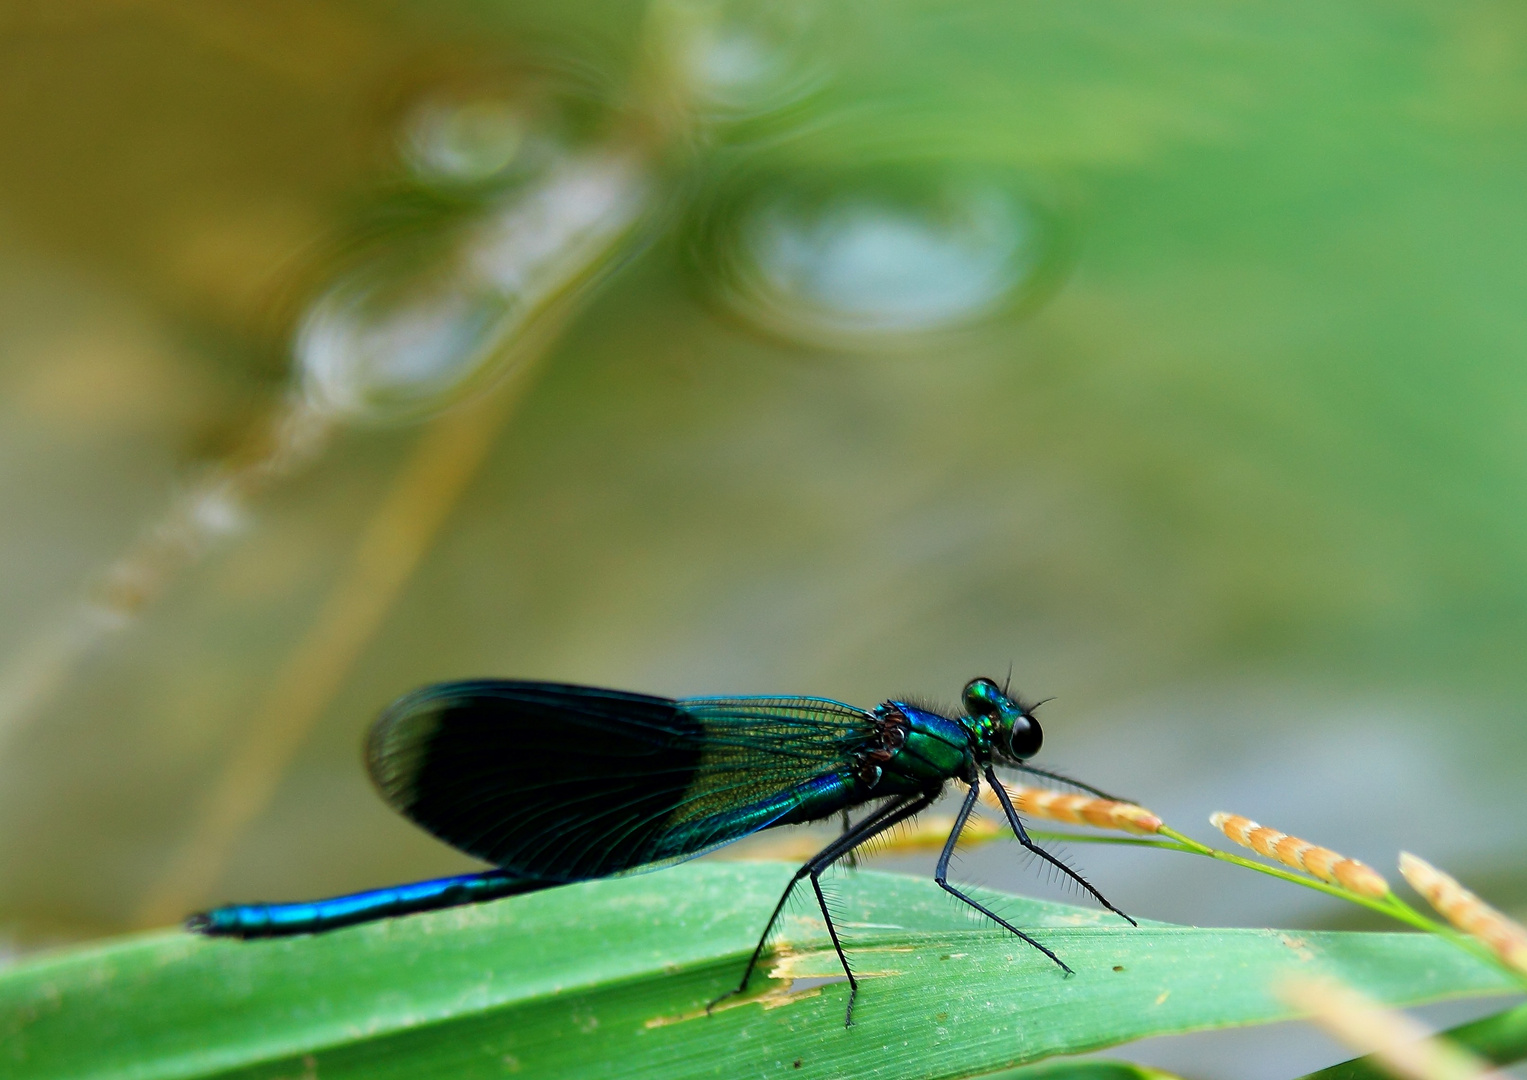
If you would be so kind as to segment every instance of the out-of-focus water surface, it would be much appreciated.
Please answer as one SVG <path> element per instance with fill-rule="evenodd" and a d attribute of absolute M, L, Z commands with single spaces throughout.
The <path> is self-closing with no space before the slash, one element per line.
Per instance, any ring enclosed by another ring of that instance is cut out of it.
<path fill-rule="evenodd" d="M 465 862 L 392 816 L 366 788 L 357 740 L 380 706 L 419 683 L 474 674 L 564 679 L 672 694 L 800 692 L 871 704 L 896 693 L 951 701 L 972 674 L 1006 675 L 1045 705 L 1046 759 L 1207 836 L 1209 812 L 1229 808 L 1390 869 L 1401 846 L 1450 868 L 1504 908 L 1527 909 L 1527 724 L 1527 195 L 1527 17 L 1509 3 L 847 3 L 627 2 L 188 5 L 18 5 L 0 27 L 0 685 L 0 930 L 15 948 L 118 932 L 207 901 L 310 896 L 449 871 Z M 1195 860 L 1077 846 L 1070 851 L 1127 911 L 1200 924 L 1358 925 L 1337 902 Z M 1048 888 L 999 844 L 966 857 L 964 876 L 1010 889 Z"/>

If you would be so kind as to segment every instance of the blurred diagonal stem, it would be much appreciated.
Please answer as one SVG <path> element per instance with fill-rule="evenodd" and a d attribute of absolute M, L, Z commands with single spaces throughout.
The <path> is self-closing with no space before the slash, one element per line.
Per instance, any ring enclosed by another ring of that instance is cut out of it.
<path fill-rule="evenodd" d="M 524 365 L 510 383 L 483 400 L 442 415 L 426 428 L 389 493 L 375 512 L 313 622 L 274 677 L 268 693 L 198 809 L 191 832 L 174 855 L 165 874 L 139 906 L 134 920 L 141 925 L 158 925 L 182 918 L 213 887 L 239 837 L 270 801 L 285 770 L 373 637 L 478 469 L 528 380 Z"/>
<path fill-rule="evenodd" d="M 1527 1058 L 1527 1005 L 1520 1005 L 1488 1017 L 1449 1029 L 1441 1033 L 1450 1041 L 1495 1065 L 1509 1064 Z M 1300 1080 L 1386 1080 L 1391 1074 L 1379 1064 L 1375 1057 L 1370 1055 L 1340 1063 L 1307 1075 Z"/>
<path fill-rule="evenodd" d="M 132 625 L 141 611 L 161 595 L 182 569 L 202 556 L 220 537 L 238 530 L 246 502 L 319 457 L 334 431 L 335 419 L 316 409 L 301 395 L 294 394 L 276 408 L 242 452 L 190 483 L 174 500 L 169 510 L 94 582 L 84 597 L 61 612 L 51 625 L 0 667 L 0 754 L 64 683 L 73 669 L 112 634 Z"/>

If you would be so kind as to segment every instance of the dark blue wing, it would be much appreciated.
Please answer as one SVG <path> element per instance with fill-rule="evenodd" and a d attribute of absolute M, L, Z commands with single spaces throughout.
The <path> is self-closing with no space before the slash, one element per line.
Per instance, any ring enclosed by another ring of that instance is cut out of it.
<path fill-rule="evenodd" d="M 812 698 L 671 699 L 563 684 L 487 680 L 441 684 L 407 695 L 382 715 L 367 738 L 369 773 L 389 803 L 435 836 L 472 855 L 526 877 L 560 881 L 592 879 L 686 858 L 777 822 L 799 804 L 803 786 L 848 767 L 853 751 L 875 735 L 870 714 L 842 703 Z"/>

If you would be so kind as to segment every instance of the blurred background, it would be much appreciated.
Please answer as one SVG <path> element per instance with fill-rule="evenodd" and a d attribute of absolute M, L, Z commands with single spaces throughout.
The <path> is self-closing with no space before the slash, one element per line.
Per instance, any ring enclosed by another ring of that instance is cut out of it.
<path fill-rule="evenodd" d="M 1390 869 L 1401 846 L 1448 868 L 1507 910 L 1526 910 L 1527 343 L 1527 13 L 1503 0 L 1378 2 L 731 2 L 727 0 L 26 2 L 0 10 L 0 929 L 9 953 L 171 922 L 208 902 L 309 897 L 455 871 L 470 864 L 392 815 L 370 791 L 357 750 L 370 719 L 393 697 L 427 681 L 483 675 L 576 681 L 666 694 L 795 693 L 869 704 L 905 694 L 952 703 L 969 677 L 988 673 L 1047 703 L 1045 763 L 1136 799 L 1207 840 L 1209 812 L 1230 809 Z M 1368 927 L 1338 902 L 1198 859 L 1074 845 L 1065 853 L 1131 913 L 1196 924 Z M 1284 1076 L 1346 1056 L 1313 1036 L 1283 1030 L 1163 1041 L 1139 1055 L 1194 1075 Z M 1053 884 L 1003 844 L 969 853 L 964 879 L 1047 896 Z"/>

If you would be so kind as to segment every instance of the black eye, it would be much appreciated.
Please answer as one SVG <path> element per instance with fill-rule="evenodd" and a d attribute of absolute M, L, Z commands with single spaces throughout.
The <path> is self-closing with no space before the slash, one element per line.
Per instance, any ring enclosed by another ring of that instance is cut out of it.
<path fill-rule="evenodd" d="M 1035 718 L 1027 714 L 1022 714 L 1014 718 L 1009 744 L 1011 756 L 1016 759 L 1027 759 L 1037 754 L 1041 747 L 1043 738 L 1041 727 Z"/>
<path fill-rule="evenodd" d="M 968 683 L 963 692 L 962 697 L 964 706 L 970 715 L 996 715 L 1000 710 L 1000 704 L 1004 697 L 1000 689 L 994 681 L 988 678 L 977 678 Z"/>

